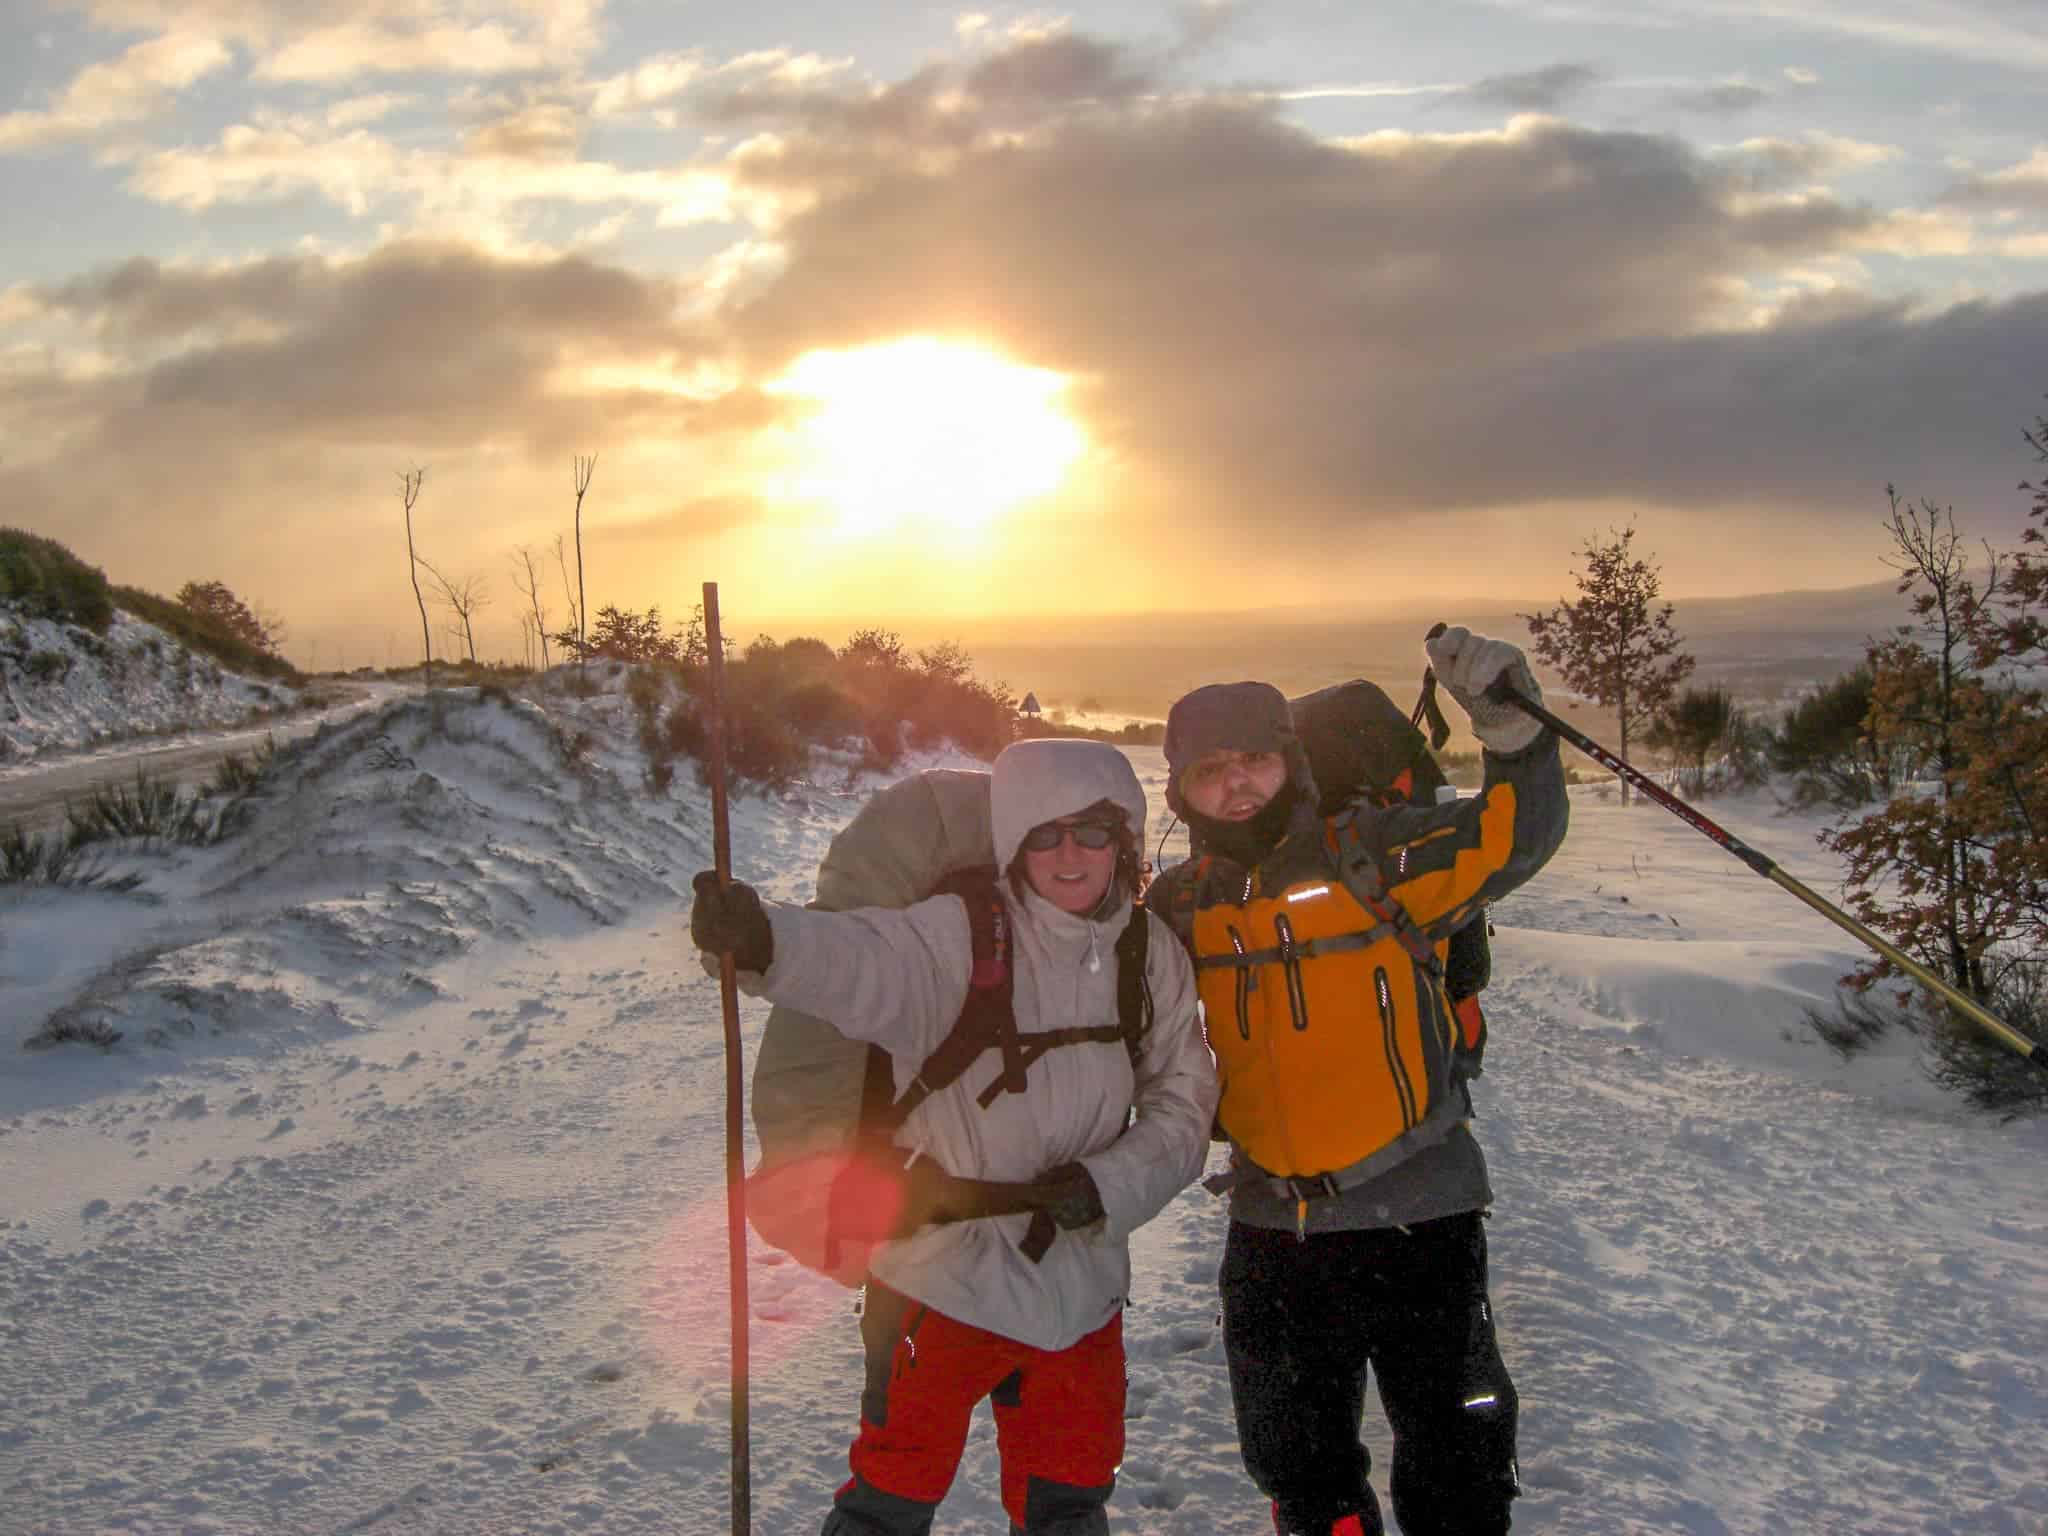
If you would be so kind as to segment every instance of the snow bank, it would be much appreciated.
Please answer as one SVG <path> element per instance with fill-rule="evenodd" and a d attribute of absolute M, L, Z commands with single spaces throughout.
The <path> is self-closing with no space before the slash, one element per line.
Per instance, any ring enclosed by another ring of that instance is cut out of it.
<path fill-rule="evenodd" d="M 568 738 L 535 704 L 465 688 L 404 701 L 322 733 L 281 755 L 240 834 L 212 848 L 132 853 L 146 887 L 129 898 L 54 890 L 15 891 L 9 928 L 68 927 L 89 937 L 29 976 L 2 950 L 0 967 L 29 1006 L 15 1015 L 26 1020 L 47 1003 L 61 1025 L 154 1042 L 259 1029 L 270 1036 L 362 1030 L 438 991 L 427 971 L 485 938 L 536 939 L 619 920 L 638 903 L 675 895 L 693 860 L 708 857 L 702 816 L 657 816 L 610 770 L 572 756 Z"/>
<path fill-rule="evenodd" d="M 302 703 L 299 691 L 285 685 L 240 677 L 153 625 L 118 610 L 104 637 L 77 626 L 26 617 L 0 604 L 0 762 L 75 749 L 122 737 L 239 724 L 262 714 L 292 710 Z"/>
<path fill-rule="evenodd" d="M 56 891 L 0 910 L 0 999 L 7 1015 L 83 984 L 132 1034 L 117 1050 L 14 1054 L 0 1091 L 0 1529 L 35 1531 L 363 1532 L 371 1536 L 709 1532 L 726 1528 L 728 1375 L 721 1005 L 687 943 L 684 879 L 709 856 L 705 795 L 686 771 L 664 798 L 645 794 L 626 701 L 608 692 L 534 708 L 472 693 L 397 706 L 292 750 L 247 836 L 217 849 L 136 856 L 155 900 Z M 1591 1536 L 1845 1532 L 1879 1536 L 2048 1531 L 2048 1485 L 2033 1449 L 2048 1412 L 2047 1124 L 2003 1126 L 1943 1100 L 1901 1107 L 1911 1062 L 1835 1065 L 1793 1022 L 1852 958 L 1838 931 L 1662 811 L 1586 794 L 1552 866 L 1498 907 L 1488 1069 L 1474 1091 L 1499 1201 L 1487 1229 L 1502 1345 L 1522 1395 L 1520 1530 Z M 1239 1462 L 1217 1317 L 1223 1211 L 1197 1186 L 1135 1236 L 1124 1457 L 1112 1528 L 1148 1536 L 1258 1536 L 1271 1522 Z M 814 1531 L 844 1471 L 862 1371 L 849 1295 L 754 1241 L 749 1250 L 754 1529 Z M 733 801 L 736 869 L 778 897 L 804 899 L 825 846 L 873 784 L 826 760 L 812 783 Z M 1811 841 L 1815 824 L 1756 796 L 1713 802 L 1709 812 L 1827 895 L 1840 871 Z M 1002 1536 L 993 1427 L 983 1409 L 938 1523 L 951 1536 Z M 1383 1491 L 1392 1435 L 1375 1406 L 1362 1430 Z M 1165 772 L 1157 749 L 1131 750 L 1158 818 Z M 766 1008 L 748 1001 L 740 1025 L 751 1052 Z"/>
<path fill-rule="evenodd" d="M 111 848 L 106 870 L 144 876 L 131 894 L 39 887 L 0 889 L 0 985 L 9 997 L 0 1048 L 46 1029 L 88 1037 L 115 1030 L 132 1045 L 204 1040 L 275 1051 L 296 1040 L 368 1030 L 442 992 L 433 968 L 488 941 L 535 943 L 623 921 L 638 908 L 686 896 L 690 875 L 712 863 L 709 795 L 686 765 L 664 794 L 647 789 L 622 667 L 592 669 L 593 694 L 550 693 L 547 706 L 496 689 L 454 688 L 389 704 L 283 748 L 237 833 L 213 848 Z M 738 792 L 730 800 L 736 847 L 786 848 L 794 828 L 825 838 L 887 775 L 864 771 L 850 754 L 821 753 L 817 779 L 778 793 Z M 780 858 L 774 867 L 739 870 L 776 894 L 795 895 Z M 928 766 L 987 766 L 944 751 L 909 759 L 896 774 Z"/>

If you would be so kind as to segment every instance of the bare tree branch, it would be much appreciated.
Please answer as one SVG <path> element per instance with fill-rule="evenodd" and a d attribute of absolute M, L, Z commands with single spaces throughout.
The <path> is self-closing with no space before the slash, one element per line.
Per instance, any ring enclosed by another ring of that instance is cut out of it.
<path fill-rule="evenodd" d="M 419 561 L 413 537 L 412 512 L 423 485 L 425 472 L 423 466 L 401 473 L 402 492 L 409 560 L 409 571 L 422 623 L 425 685 L 430 691 L 432 686 L 432 664 L 431 637 L 424 596 L 420 588 L 417 571 Z"/>
<path fill-rule="evenodd" d="M 565 590 L 565 601 L 569 609 L 569 624 L 566 633 L 575 636 L 580 650 L 583 634 L 582 611 L 574 588 L 569 581 L 563 535 L 557 534 L 554 543 L 554 550 Z"/>
<path fill-rule="evenodd" d="M 473 615 L 489 604 L 485 577 L 476 573 L 467 574 L 459 580 L 451 580 L 421 556 L 416 562 L 427 571 L 437 589 L 437 601 L 449 609 L 458 621 L 457 626 L 451 626 L 451 635 L 465 642 L 470 662 L 475 663 L 477 659 L 473 630 Z"/>
<path fill-rule="evenodd" d="M 585 495 L 593 477 L 597 457 L 594 453 L 588 457 L 578 456 L 574 461 L 573 481 L 575 492 L 574 515 L 576 549 L 578 561 L 576 605 L 579 677 L 588 653 L 587 635 L 582 627 L 583 617 L 588 611 L 584 585 L 584 565 L 581 532 L 581 512 Z"/>
<path fill-rule="evenodd" d="M 541 671 L 546 672 L 550 665 L 547 634 L 547 619 L 544 605 L 540 597 L 541 580 L 533 551 L 523 544 L 515 550 L 514 579 L 515 588 L 527 599 L 529 613 L 522 616 L 522 628 L 530 623 L 532 632 L 539 637 Z M 531 666 L 531 655 L 524 659 Z"/>

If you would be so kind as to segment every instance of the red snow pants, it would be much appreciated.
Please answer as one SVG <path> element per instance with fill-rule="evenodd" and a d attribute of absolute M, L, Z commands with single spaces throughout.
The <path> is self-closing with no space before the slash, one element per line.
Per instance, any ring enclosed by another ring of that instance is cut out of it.
<path fill-rule="evenodd" d="M 1120 1314 L 1064 1350 L 1045 1351 L 953 1319 L 870 1279 L 862 1319 L 866 1364 L 860 1430 L 849 1455 L 853 1479 L 840 1490 L 826 1532 L 922 1533 L 950 1486 L 964 1450 L 974 1409 L 984 1397 L 991 1398 L 1001 1464 L 1001 1500 L 1014 1526 L 1023 1532 L 1107 1530 L 1105 1509 L 1124 1450 L 1125 1363 Z"/>

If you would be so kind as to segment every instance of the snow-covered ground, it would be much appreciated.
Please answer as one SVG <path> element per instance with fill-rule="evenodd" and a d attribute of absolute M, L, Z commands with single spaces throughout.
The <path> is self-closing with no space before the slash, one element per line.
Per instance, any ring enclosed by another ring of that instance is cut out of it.
<path fill-rule="evenodd" d="M 113 740 L 224 727 L 299 708 L 301 691 L 278 682 L 242 677 L 151 624 L 118 609 L 107 633 L 100 637 L 77 626 L 28 617 L 0 603 L 0 765 L 71 752 Z"/>
<path fill-rule="evenodd" d="M 397 705 L 290 749 L 247 834 L 214 849 L 133 856 L 147 895 L 0 891 L 0 1531 L 15 1532 L 713 1533 L 729 1528 L 720 1004 L 686 944 L 687 876 L 710 860 L 706 795 L 684 782 L 658 800 L 641 788 L 622 697 L 537 707 L 460 692 Z M 1926 1086 L 1904 1046 L 1843 1066 L 1798 1023 L 1856 957 L 1842 935 L 1661 811 L 1581 790 L 1566 847 L 1539 880 L 1500 906 L 1480 1123 L 1501 1197 L 1491 1230 L 1503 1343 L 1524 1399 L 1522 1531 L 1645 1533 L 2048 1532 L 2048 1477 L 2037 1451 L 2048 1412 L 2048 1127 L 1976 1120 Z M 1121 1531 L 1253 1536 L 1271 1528 L 1237 1461 L 1215 1313 L 1221 1211 L 1194 1189 L 1137 1238 L 1128 1451 L 1112 1515 Z M 813 1531 L 843 1470 L 860 1377 L 851 1297 L 756 1244 L 750 1249 L 754 1530 Z M 800 899 L 826 844 L 872 786 L 839 766 L 785 797 L 734 800 L 736 866 L 775 895 Z M 1711 812 L 1825 892 L 1836 880 L 1806 821 L 1752 797 Z M 948 1533 L 1004 1533 L 985 1416 L 939 1524 Z M 114 1051 L 15 1048 L 56 1010 L 124 1032 Z M 1131 752 L 1158 806 L 1160 754 Z M 1384 1468 L 1388 1435 L 1374 1412 L 1367 1438 Z M 744 1007 L 750 1050 L 764 1013 Z"/>

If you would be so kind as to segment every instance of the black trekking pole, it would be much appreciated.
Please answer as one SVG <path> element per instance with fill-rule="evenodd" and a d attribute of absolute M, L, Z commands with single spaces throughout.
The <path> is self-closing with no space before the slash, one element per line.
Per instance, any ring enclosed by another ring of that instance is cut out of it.
<path fill-rule="evenodd" d="M 751 1536 L 747 1258 L 744 1194 L 743 1083 L 735 959 L 730 949 L 719 956 L 726 1067 L 726 1147 L 731 1349 L 731 1527 L 733 1536 Z M 714 866 L 721 888 L 731 885 L 730 837 L 726 787 L 723 651 L 716 582 L 702 586 L 709 684 L 709 773 L 712 795 Z"/>
<path fill-rule="evenodd" d="M 1625 780 L 1750 867 L 1852 935 L 1933 992 L 1990 1036 L 2044 1073 L 2048 1073 L 2048 1048 L 2008 1025 L 1957 988 L 1783 870 L 1776 863 L 1664 789 L 1645 774 L 1555 714 L 1521 694 L 1502 677 L 1487 690 L 1488 700 L 1508 703 L 1554 730 L 1560 737 Z M 1439 623 L 1426 638 L 1435 638 L 1446 627 Z"/>

